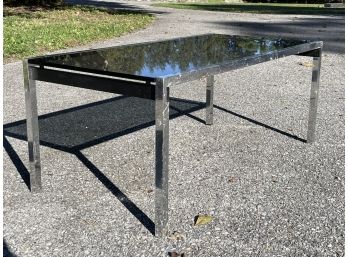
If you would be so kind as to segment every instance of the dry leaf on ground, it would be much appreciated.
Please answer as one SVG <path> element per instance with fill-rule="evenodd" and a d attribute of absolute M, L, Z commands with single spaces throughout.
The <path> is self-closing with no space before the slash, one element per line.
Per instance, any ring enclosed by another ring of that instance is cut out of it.
<path fill-rule="evenodd" d="M 307 67 L 313 67 L 314 66 L 312 62 L 299 62 L 299 65 Z"/>
<path fill-rule="evenodd" d="M 194 220 L 194 224 L 195 226 L 200 225 L 204 225 L 209 223 L 213 220 L 213 216 L 209 215 L 198 215 L 196 216 L 195 216 Z"/>

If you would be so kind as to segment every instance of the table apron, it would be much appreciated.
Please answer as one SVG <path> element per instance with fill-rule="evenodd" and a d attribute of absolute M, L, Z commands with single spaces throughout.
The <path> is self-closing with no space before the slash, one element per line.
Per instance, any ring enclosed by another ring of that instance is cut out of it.
<path fill-rule="evenodd" d="M 155 99 L 155 87 L 153 84 L 142 82 L 144 83 L 138 82 L 97 76 L 86 74 L 75 73 L 58 70 L 48 69 L 44 69 L 32 66 L 29 66 L 30 71 L 29 73 L 30 79 L 35 80 L 66 85 L 82 88 L 112 93 L 143 98 L 150 99 Z"/>

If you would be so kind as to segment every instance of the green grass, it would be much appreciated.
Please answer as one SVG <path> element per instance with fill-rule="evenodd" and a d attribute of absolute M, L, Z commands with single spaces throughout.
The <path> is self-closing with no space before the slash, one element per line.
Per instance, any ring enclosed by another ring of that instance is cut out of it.
<path fill-rule="evenodd" d="M 323 15 L 344 15 L 344 8 L 324 8 L 323 5 L 315 4 L 288 4 L 272 3 L 268 4 L 264 3 L 223 3 L 219 0 L 215 2 L 212 0 L 207 3 L 160 3 L 154 4 L 155 6 L 182 9 L 204 10 L 209 11 L 222 11 L 226 12 L 249 13 L 276 14 L 300 14 Z"/>
<path fill-rule="evenodd" d="M 4 56 L 6 61 L 45 53 L 60 49 L 81 45 L 99 40 L 103 40 L 121 35 L 144 27 L 150 24 L 154 20 L 153 16 L 144 13 L 126 12 L 113 12 L 103 9 L 99 9 L 88 7 L 79 7 L 66 6 L 62 7 L 45 9 L 41 8 L 15 7 L 4 7 Z"/>

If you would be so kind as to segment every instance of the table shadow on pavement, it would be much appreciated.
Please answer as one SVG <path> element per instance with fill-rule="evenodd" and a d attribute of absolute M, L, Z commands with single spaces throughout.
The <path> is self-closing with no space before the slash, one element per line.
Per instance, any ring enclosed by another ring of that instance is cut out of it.
<path fill-rule="evenodd" d="M 141 210 L 81 152 L 81 150 L 151 126 L 155 125 L 155 101 L 133 97 L 118 96 L 113 98 L 92 103 L 59 111 L 39 116 L 40 145 L 46 146 L 73 154 L 92 172 L 95 176 L 153 235 L 155 229 L 153 221 Z M 9 123 L 4 125 L 4 148 L 26 185 L 30 190 L 30 177 L 29 172 L 20 158 L 14 149 L 6 138 L 6 136 L 16 138 L 22 140 L 27 140 L 26 127 L 26 120 L 20 120 L 15 122 Z M 170 98 L 170 119 L 185 115 L 204 123 L 205 122 L 189 113 L 205 108 L 205 103 L 174 98 Z"/>
<path fill-rule="evenodd" d="M 3 241 L 3 257 L 19 257 L 19 256 L 12 253 L 8 246 L 8 245 L 4 239 Z"/>
<path fill-rule="evenodd" d="M 113 98 L 79 106 L 39 116 L 40 140 L 40 144 L 52 148 L 74 154 L 116 198 L 153 234 L 155 229 L 153 221 L 141 210 L 81 152 L 82 150 L 127 134 L 155 125 L 155 104 L 153 100 L 144 99 L 133 97 L 118 96 Z M 4 148 L 26 185 L 30 190 L 30 177 L 29 172 L 20 158 L 7 139 L 6 136 L 22 140 L 27 140 L 26 131 L 26 120 L 20 120 L 15 122 L 9 123 L 4 125 Z M 205 124 L 205 121 L 191 114 L 191 113 L 205 108 L 205 103 L 194 101 L 175 98 L 170 98 L 170 119 L 184 115 Z M 288 137 L 302 142 L 306 142 L 306 140 L 242 115 L 226 109 L 215 104 L 214 109 L 225 112 Z"/>

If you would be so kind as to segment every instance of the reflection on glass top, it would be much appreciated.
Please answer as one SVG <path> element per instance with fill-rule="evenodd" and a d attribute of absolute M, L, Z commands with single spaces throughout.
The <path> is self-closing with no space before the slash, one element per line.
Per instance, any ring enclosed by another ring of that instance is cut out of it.
<path fill-rule="evenodd" d="M 111 72 L 155 78 L 180 74 L 236 60 L 247 57 L 253 57 L 267 53 L 306 43 L 309 41 L 275 38 L 253 37 L 216 34 L 198 35 L 197 36 L 173 39 L 164 41 L 120 46 L 100 49 L 35 58 L 28 62 L 50 66 L 80 69 Z"/>

